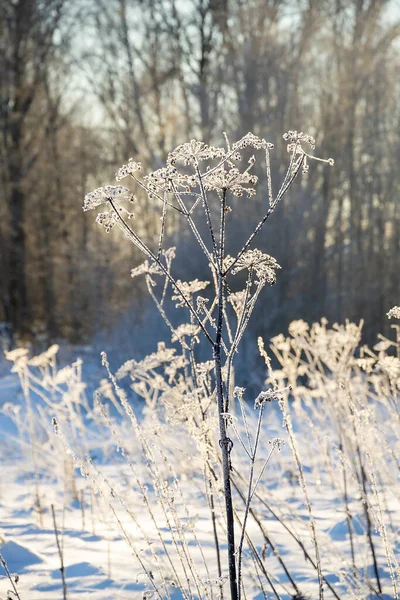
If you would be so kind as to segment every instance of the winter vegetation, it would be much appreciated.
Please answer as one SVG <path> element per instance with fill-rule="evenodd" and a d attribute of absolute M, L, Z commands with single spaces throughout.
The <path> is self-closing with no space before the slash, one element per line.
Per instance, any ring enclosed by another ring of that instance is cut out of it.
<path fill-rule="evenodd" d="M 400 428 L 399 147 L 398 44 L 400 17 L 394 0 L 293 1 L 289 0 L 131 0 L 6 0 L 0 3 L 0 179 L 0 294 L 0 600 L 153 600 L 395 600 L 400 598 Z"/>
<path fill-rule="evenodd" d="M 115 226 L 146 258 L 131 271 L 132 278 L 144 277 L 148 292 L 170 333 L 142 360 L 131 358 L 113 372 L 106 352 L 100 354 L 105 376 L 88 399 L 80 360 L 58 369 L 56 344 L 33 358 L 23 346 L 5 353 L 20 381 L 22 397 L 3 404 L 4 463 L 11 475 L 12 503 L 4 503 L 9 511 L 0 559 L 6 573 L 4 597 L 22 600 L 40 590 L 43 598 L 90 595 L 96 598 L 223 599 L 398 598 L 400 571 L 398 562 L 399 504 L 399 447 L 400 326 L 395 325 L 395 340 L 382 336 L 372 350 L 361 344 L 362 323 L 329 326 L 326 318 L 310 327 L 303 319 L 291 322 L 287 336 L 274 336 L 268 349 L 260 336 L 257 347 L 266 369 L 257 393 L 240 386 L 241 343 L 264 286 L 275 284 L 280 266 L 273 257 L 253 247 L 291 186 L 315 161 L 331 168 L 335 161 L 314 155 L 315 139 L 299 131 L 284 133 L 289 164 L 277 191 L 273 188 L 271 168 L 272 143 L 251 133 L 232 143 L 225 133 L 225 146 L 215 147 L 191 139 L 168 154 L 166 166 L 141 177 L 141 165 L 131 160 L 116 172 L 117 184 L 98 188 L 85 195 L 83 211 L 99 210 L 95 221 L 109 233 Z M 176 247 L 166 247 L 169 214 L 177 211 L 184 227 L 189 227 L 209 270 L 209 280 L 181 281 L 175 274 Z M 253 172 L 259 156 L 263 165 L 264 215 L 246 239 L 233 241 L 228 235 L 236 200 L 255 197 L 258 178 Z M 135 229 L 135 192 L 119 181 L 130 182 L 160 204 L 159 234 L 150 245 Z M 89 562 L 73 560 L 105 542 L 108 550 Z M 398 318 L 397 306 L 387 316 Z M 28 490 L 21 496 L 19 481 Z M 20 543 L 34 534 L 36 540 Z"/>
<path fill-rule="evenodd" d="M 81 378 L 81 361 L 59 368 L 56 363 L 57 347 L 31 359 L 24 351 L 14 351 L 7 355 L 20 379 L 23 396 L 2 405 L 2 560 L 8 561 L 16 591 L 3 577 L 1 598 L 170 598 L 230 598 L 226 535 L 225 497 L 216 401 L 210 394 L 214 379 L 211 361 L 195 363 L 200 386 L 196 389 L 190 376 L 189 350 L 181 343 L 179 351 L 160 342 L 158 349 L 142 361 L 130 361 L 101 381 L 92 409 Z M 398 451 L 400 366 L 399 353 L 399 325 L 395 325 L 396 341 L 382 337 L 373 349 L 360 345 L 361 325 L 350 324 L 329 326 L 324 319 L 310 327 L 303 321 L 292 322 L 288 335 L 274 337 L 267 352 L 260 338 L 259 351 L 266 363 L 264 391 L 250 405 L 247 391 L 234 386 L 229 411 L 223 416 L 232 442 L 230 475 L 236 539 L 235 562 L 241 570 L 242 598 L 397 598 L 399 581 L 399 474 Z M 64 596 L 51 509 L 55 506 L 66 576 L 66 591 Z M 280 366 L 272 371 L 269 356 L 275 356 Z M 106 356 L 102 357 L 106 373 L 109 368 Z M 5 380 L 1 381 L 3 394 L 7 391 Z"/>

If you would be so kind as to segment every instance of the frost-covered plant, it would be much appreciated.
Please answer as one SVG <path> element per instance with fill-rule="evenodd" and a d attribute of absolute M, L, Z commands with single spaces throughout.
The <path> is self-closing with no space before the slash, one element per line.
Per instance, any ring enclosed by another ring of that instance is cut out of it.
<path fill-rule="evenodd" d="M 173 599 L 176 587 L 184 600 L 258 597 L 303 599 L 309 597 L 345 599 L 384 598 L 390 588 L 395 599 L 398 595 L 400 574 L 395 545 L 400 527 L 395 510 L 399 489 L 399 449 L 400 325 L 394 325 L 396 341 L 380 336 L 373 349 L 361 345 L 361 326 L 350 323 L 329 327 L 326 320 L 310 325 L 298 319 L 289 325 L 289 335 L 276 336 L 269 347 L 282 368 L 275 370 L 261 340 L 258 345 L 268 372 L 265 388 L 254 395 L 254 414 L 233 368 L 240 359 L 240 344 L 256 302 L 265 286 L 274 284 L 280 268 L 275 259 L 253 247 L 253 242 L 297 174 L 306 169 L 309 158 L 302 145 L 314 142 L 302 133 L 289 132 L 286 137 L 291 160 L 277 195 L 272 193 L 269 157 L 272 145 L 250 134 L 226 148 L 211 148 L 196 140 L 182 145 L 169 155 L 166 167 L 140 178 L 141 166 L 131 160 L 117 172 L 117 181 L 131 179 L 153 202 L 160 202 L 161 221 L 160 234 L 153 246 L 139 236 L 130 206 L 136 201 L 131 189 L 119 185 L 100 188 L 85 198 L 84 209 L 106 206 L 97 221 L 108 231 L 116 226 L 144 253 L 144 262 L 132 268 L 131 277 L 143 277 L 149 293 L 170 330 L 170 338 L 160 341 L 155 351 L 140 360 L 129 359 L 113 375 L 106 354 L 101 357 L 108 377 L 100 382 L 93 407 L 86 400 L 80 361 L 59 370 L 56 364 L 56 346 L 32 359 L 23 348 L 8 354 L 21 381 L 26 407 L 3 406 L 19 428 L 21 442 L 29 440 L 36 483 L 35 502 L 47 506 L 41 477 L 51 464 L 56 477 L 61 450 L 88 481 L 97 511 L 108 524 L 112 518 L 132 552 L 146 586 L 143 598 Z M 245 158 L 247 151 L 264 153 L 268 204 L 256 228 L 235 253 L 226 243 L 231 213 L 246 194 L 251 198 L 256 190 L 255 157 Z M 177 249 L 168 247 L 166 232 L 171 212 L 186 223 L 201 248 L 211 277 L 194 273 L 192 281 L 181 281 L 175 271 Z M 292 453 L 282 452 L 282 424 Z M 57 438 L 50 435 L 52 416 Z M 109 466 L 111 450 L 118 453 Z M 268 432 L 262 425 L 268 415 Z M 388 315 L 396 317 L 396 306 Z"/>
<path fill-rule="evenodd" d="M 400 319 L 400 307 L 398 306 L 394 306 L 392 309 L 391 308 L 387 314 L 387 315 L 389 319 L 391 318 L 395 318 Z"/>
<path fill-rule="evenodd" d="M 243 402 L 243 392 L 234 386 L 234 359 L 257 300 L 263 288 L 274 283 L 280 266 L 274 258 L 253 247 L 255 240 L 299 173 L 307 171 L 312 159 L 333 165 L 333 159 L 318 159 L 307 150 L 315 148 L 315 141 L 310 135 L 290 130 L 284 137 L 288 144 L 289 163 L 278 192 L 273 192 L 270 161 L 271 143 L 251 133 L 231 144 L 225 134 L 226 147 L 213 147 L 196 140 L 180 145 L 169 154 L 165 166 L 139 179 L 140 165 L 131 159 L 116 174 L 117 182 L 129 179 L 152 200 L 160 203 L 161 223 L 158 241 L 155 245 L 148 244 L 135 227 L 130 205 L 135 202 L 134 192 L 120 184 L 97 189 L 85 196 L 84 211 L 104 206 L 105 212 L 99 213 L 96 220 L 108 233 L 115 225 L 145 255 L 145 262 L 132 270 L 132 277 L 143 275 L 150 295 L 171 331 L 171 342 L 180 345 L 180 354 L 161 343 L 157 352 L 138 363 L 129 360 L 116 376 L 131 375 L 133 389 L 151 406 L 160 403 L 165 407 L 167 419 L 179 422 L 189 429 L 197 441 L 203 457 L 216 542 L 219 581 L 223 580 L 218 537 L 215 522 L 214 497 L 219 478 L 216 474 L 221 466 L 221 474 L 226 525 L 228 570 L 231 600 L 240 599 L 243 593 L 242 562 L 247 518 L 256 488 L 265 467 L 256 476 L 255 465 L 264 409 L 275 396 L 267 391 L 258 396 L 256 403 L 259 416 L 254 437 L 250 434 Z M 183 282 L 175 277 L 173 267 L 175 248 L 165 248 L 166 223 L 173 210 L 191 230 L 203 253 L 210 270 L 210 280 Z M 268 200 L 259 222 L 234 256 L 227 254 L 226 243 L 230 215 L 235 203 L 234 198 L 250 198 L 256 194 L 255 155 L 245 158 L 249 151 L 261 153 L 264 159 L 265 179 L 263 192 Z M 235 508 L 232 493 L 232 453 L 234 446 L 233 436 L 249 458 L 250 466 L 245 514 L 240 527 L 239 544 L 235 540 Z M 176 327 L 166 309 L 168 294 L 186 313 L 183 322 Z M 244 289 L 231 293 L 235 274 L 246 272 L 246 283 Z M 245 434 L 244 440 L 235 422 L 235 400 L 239 403 Z M 208 345 L 209 361 L 199 362 L 199 345 Z M 131 411 L 125 399 L 120 396 L 124 409 Z M 271 451 L 281 446 L 276 442 Z M 219 439 L 215 444 L 216 431 Z"/>
<path fill-rule="evenodd" d="M 76 498 L 77 491 L 74 480 L 71 459 L 67 457 L 64 462 L 64 469 L 60 470 L 59 457 L 64 455 L 62 444 L 54 439 L 50 415 L 56 413 L 59 420 L 63 423 L 78 453 L 83 456 L 87 451 L 87 436 L 82 417 L 88 413 L 89 407 L 82 378 L 82 361 L 78 360 L 62 368 L 58 368 L 57 361 L 58 345 L 52 345 L 43 353 L 30 357 L 27 348 L 18 348 L 5 353 L 5 358 L 13 363 L 12 372 L 18 373 L 23 397 L 23 404 L 7 402 L 2 407 L 2 412 L 14 422 L 18 435 L 15 441 L 20 447 L 14 453 L 15 459 L 21 450 L 28 459 L 25 464 L 31 465 L 31 472 L 33 476 L 35 503 L 40 525 L 43 526 L 43 512 L 50 508 L 44 505 L 43 495 L 40 488 L 44 478 L 49 479 L 54 478 L 62 481 L 65 491 L 70 490 Z"/>
<path fill-rule="evenodd" d="M 289 327 L 289 337 L 279 335 L 272 339 L 271 349 L 283 369 L 269 372 L 268 382 L 278 386 L 291 384 L 293 405 L 298 421 L 305 423 L 304 432 L 308 439 L 311 464 L 317 448 L 326 465 L 325 476 L 330 477 L 332 489 L 337 488 L 337 495 L 343 497 L 350 547 L 352 572 L 343 572 L 353 588 L 358 586 L 360 594 L 364 584 L 377 598 L 382 596 L 382 553 L 389 572 L 394 598 L 399 598 L 400 569 L 396 553 L 396 540 L 399 534 L 391 519 L 390 505 L 399 493 L 399 475 L 398 444 L 400 425 L 399 393 L 400 389 L 400 342 L 397 328 L 397 342 L 381 336 L 372 351 L 365 345 L 360 347 L 362 326 L 347 322 L 343 325 L 335 324 L 329 329 L 326 319 L 309 327 L 304 321 L 293 321 Z M 369 551 L 375 582 L 362 580 L 362 557 Z M 360 547 L 355 516 L 359 510 L 364 518 L 366 548 Z M 282 409 L 292 445 L 296 454 L 296 442 L 290 424 L 290 416 L 286 397 L 282 402 Z M 300 472 L 301 483 L 307 496 L 304 478 Z M 374 532 L 380 532 L 380 542 L 374 536 Z M 386 354 L 395 349 L 397 356 Z M 322 472 L 319 468 L 316 472 L 319 479 Z"/>
<path fill-rule="evenodd" d="M 329 327 L 325 320 L 310 326 L 299 319 L 289 325 L 289 336 L 275 336 L 270 347 L 283 368 L 273 369 L 260 339 L 259 346 L 268 370 L 267 388 L 255 397 L 256 418 L 252 417 L 243 388 L 234 387 L 233 396 L 240 409 L 224 416 L 237 441 L 231 453 L 231 481 L 234 492 L 238 555 L 247 597 L 316 598 L 315 577 L 321 579 L 324 598 L 350 599 L 397 597 L 399 574 L 396 542 L 399 530 L 399 412 L 398 342 L 381 336 L 373 349 L 360 345 L 361 327 L 350 323 Z M 90 517 L 86 511 L 85 493 L 81 489 L 82 523 L 66 503 L 66 527 L 86 531 L 89 524 L 96 533 L 116 527 L 127 542 L 140 572 L 135 577 L 149 581 L 143 597 L 173 599 L 177 587 L 182 598 L 219 599 L 226 590 L 225 564 L 221 537 L 225 530 L 218 437 L 218 415 L 210 395 L 202 408 L 208 414 L 204 420 L 197 398 L 187 390 L 186 378 L 192 379 L 182 343 L 173 348 L 161 341 L 156 351 L 140 361 L 127 361 L 116 373 L 101 381 L 93 410 L 87 405 L 80 373 L 80 362 L 58 369 L 54 348 L 31 360 L 24 349 L 9 353 L 23 384 L 30 389 L 24 400 L 32 406 L 4 404 L 4 412 L 16 421 L 22 448 L 32 431 L 41 502 L 45 527 L 50 525 L 49 503 L 64 497 L 72 475 L 59 467 L 63 448 L 90 485 Z M 201 386 L 213 387 L 213 360 L 196 363 Z M 127 376 L 146 407 L 143 412 L 121 387 Z M 293 459 L 287 451 L 280 453 L 282 425 L 276 403 L 280 405 Z M 58 493 L 52 485 L 50 501 L 45 479 L 58 480 Z M 268 415 L 268 436 L 263 430 L 260 411 Z M 51 436 L 51 416 L 59 437 Z M 214 556 L 219 551 L 221 578 Z M 83 484 L 77 476 L 71 489 Z M 104 366 L 109 369 L 107 357 L 103 355 Z"/>

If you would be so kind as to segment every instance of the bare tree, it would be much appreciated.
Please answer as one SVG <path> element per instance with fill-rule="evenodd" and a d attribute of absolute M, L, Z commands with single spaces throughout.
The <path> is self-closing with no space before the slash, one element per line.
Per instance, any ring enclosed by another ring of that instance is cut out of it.
<path fill-rule="evenodd" d="M 5 161 L 4 174 L 7 181 L 6 195 L 8 222 L 7 239 L 8 252 L 4 255 L 2 267 L 6 284 L 3 296 L 3 311 L 5 319 L 10 322 L 14 333 L 27 334 L 30 326 L 30 301 L 28 296 L 26 267 L 27 255 L 26 232 L 26 207 L 30 192 L 25 188 L 24 183 L 38 156 L 37 146 L 32 141 L 33 133 L 30 118 L 32 108 L 41 86 L 46 65 L 51 58 L 54 47 L 54 35 L 59 25 L 64 4 L 63 0 L 21 1 L 12 2 L 7 0 L 1 3 L 1 36 L 4 46 L 1 55 L 2 78 L 0 83 L 1 103 L 2 153 Z"/>

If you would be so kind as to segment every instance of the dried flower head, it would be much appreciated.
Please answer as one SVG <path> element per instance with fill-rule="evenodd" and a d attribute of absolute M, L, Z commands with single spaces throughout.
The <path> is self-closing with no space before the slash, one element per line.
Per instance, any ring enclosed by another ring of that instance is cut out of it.
<path fill-rule="evenodd" d="M 175 188 L 183 188 L 183 190 L 189 192 L 191 188 L 196 187 L 197 181 L 193 175 L 181 174 L 174 166 L 170 165 L 150 173 L 144 177 L 148 190 L 155 193 L 164 192 L 173 193 Z"/>
<path fill-rule="evenodd" d="M 286 393 L 293 389 L 289 386 L 279 389 L 269 389 L 260 393 L 255 400 L 254 407 L 256 409 L 266 402 L 270 402 L 276 400 L 281 400 L 285 397 Z"/>
<path fill-rule="evenodd" d="M 302 142 L 306 143 L 313 149 L 315 149 L 315 139 L 311 136 L 302 132 L 298 132 L 295 130 L 290 130 L 283 135 L 283 139 L 289 143 L 288 148 L 288 152 L 290 144 L 298 145 Z M 294 147 L 290 150 L 293 151 Z"/>
<path fill-rule="evenodd" d="M 195 325 L 188 323 L 186 324 L 182 324 L 177 327 L 171 339 L 172 342 L 180 341 L 187 337 L 191 337 L 194 341 L 199 342 L 197 335 L 198 329 Z"/>
<path fill-rule="evenodd" d="M 112 210 L 113 211 L 108 211 L 99 213 L 96 218 L 96 222 L 104 227 L 106 233 L 109 233 L 114 226 L 118 221 L 118 216 L 116 212 Z"/>
<path fill-rule="evenodd" d="M 211 172 L 209 176 L 204 179 L 204 188 L 208 191 L 214 191 L 221 192 L 228 191 L 235 196 L 240 197 L 245 193 L 250 197 L 256 194 L 255 188 L 245 186 L 250 185 L 255 185 L 258 179 L 256 175 L 250 174 L 248 170 L 241 172 L 237 168 L 233 168 L 226 170 L 222 167 Z"/>
<path fill-rule="evenodd" d="M 5 354 L 5 358 L 10 361 L 16 362 L 22 359 L 27 361 L 29 352 L 27 348 L 15 348 L 15 349 L 8 352 L 6 350 Z"/>
<path fill-rule="evenodd" d="M 91 192 L 86 195 L 84 201 L 83 210 L 86 211 L 96 208 L 102 204 L 106 203 L 111 200 L 120 198 L 125 199 L 132 200 L 133 196 L 132 192 L 127 188 L 123 186 L 119 185 L 116 186 L 109 185 L 102 187 L 98 188 Z"/>
<path fill-rule="evenodd" d="M 301 320 L 293 320 L 295 321 L 291 322 L 288 328 L 289 333 L 294 337 L 306 335 L 309 330 L 309 326 L 305 321 Z"/>
<path fill-rule="evenodd" d="M 354 360 L 352 364 L 353 364 L 361 369 L 367 373 L 371 373 L 373 370 L 376 360 L 373 358 L 359 358 Z"/>
<path fill-rule="evenodd" d="M 235 386 L 233 393 L 233 395 L 234 397 L 240 399 L 238 400 L 243 400 L 245 391 L 246 391 L 244 387 Z"/>
<path fill-rule="evenodd" d="M 291 342 L 290 338 L 286 338 L 283 334 L 278 334 L 278 335 L 272 338 L 271 337 L 271 342 L 276 349 L 283 352 L 290 352 L 291 346 Z"/>
<path fill-rule="evenodd" d="M 374 345 L 373 349 L 378 352 L 384 352 L 389 349 L 392 345 L 395 345 L 395 343 L 388 339 L 381 339 L 381 341 Z"/>
<path fill-rule="evenodd" d="M 396 357 L 390 356 L 385 356 L 376 363 L 376 369 L 380 370 L 387 374 L 388 378 L 395 380 L 400 377 L 400 359 Z"/>
<path fill-rule="evenodd" d="M 283 135 L 283 139 L 288 142 L 287 147 L 287 152 L 297 157 L 293 166 L 294 171 L 301 165 L 303 174 L 309 171 L 308 159 L 310 159 L 329 164 L 330 166 L 334 165 L 334 158 L 323 159 L 309 154 L 303 149 L 302 143 L 307 144 L 313 151 L 315 148 L 315 139 L 308 134 L 294 130 L 290 130 Z"/>
<path fill-rule="evenodd" d="M 278 451 L 282 450 L 281 449 L 285 444 L 285 440 L 281 438 L 274 438 L 268 442 L 273 448 L 277 448 Z"/>
<path fill-rule="evenodd" d="M 167 348 L 164 342 L 158 342 L 157 351 L 150 354 L 140 361 L 136 361 L 133 359 L 126 361 L 118 370 L 116 374 L 117 380 L 129 375 L 133 378 L 139 375 L 147 373 L 148 371 L 156 369 L 161 366 L 170 363 L 175 359 L 176 350 L 173 348 Z"/>
<path fill-rule="evenodd" d="M 264 139 L 257 136 L 250 132 L 242 138 L 233 144 L 232 148 L 235 150 L 243 149 L 247 147 L 251 147 L 255 149 L 273 149 L 274 145 L 268 142 Z"/>
<path fill-rule="evenodd" d="M 123 165 L 117 172 L 115 175 L 116 181 L 120 181 L 130 175 L 137 171 L 141 170 L 141 164 L 136 162 L 134 162 L 132 158 L 130 158 L 127 165 Z"/>
<path fill-rule="evenodd" d="M 196 298 L 196 302 L 197 310 L 199 314 L 203 314 L 207 309 L 207 305 L 209 301 L 210 300 L 206 298 L 201 296 L 199 296 Z"/>
<path fill-rule="evenodd" d="M 131 270 L 131 277 L 134 278 L 143 274 L 148 275 L 161 275 L 162 271 L 160 267 L 156 263 L 152 262 L 151 263 L 146 259 L 144 262 Z"/>
<path fill-rule="evenodd" d="M 35 356 L 29 360 L 28 364 L 32 366 L 44 367 L 51 363 L 57 354 L 59 350 L 59 345 L 55 344 L 51 346 L 43 353 Z"/>
<path fill-rule="evenodd" d="M 226 154 L 224 149 L 216 147 L 210 146 L 198 140 L 192 139 L 191 141 L 180 145 L 176 148 L 168 155 L 167 162 L 168 165 L 175 165 L 176 162 L 180 162 L 186 165 L 194 164 L 198 161 L 210 160 L 218 158 L 223 158 Z"/>
<path fill-rule="evenodd" d="M 233 275 L 244 269 L 253 269 L 255 272 L 259 281 L 263 283 L 268 283 L 272 286 L 276 281 L 276 271 L 281 268 L 275 259 L 269 255 L 257 249 L 250 249 L 243 253 L 244 254 L 240 257 L 232 271 Z"/>
<path fill-rule="evenodd" d="M 184 297 L 188 301 L 192 299 L 194 294 L 205 289 L 209 285 L 209 281 L 200 281 L 197 279 L 189 282 L 182 282 L 181 280 L 177 280 L 175 289 L 176 293 L 172 296 L 172 300 L 177 301 L 176 307 L 182 307 L 186 305 L 184 301 Z M 178 290 L 181 292 L 179 294 Z"/>
<path fill-rule="evenodd" d="M 387 315 L 389 319 L 391 318 L 395 318 L 400 319 L 400 307 L 398 306 L 394 306 L 392 309 L 391 308 L 387 314 Z"/>
<path fill-rule="evenodd" d="M 210 373 L 210 372 L 214 370 L 215 366 L 213 359 L 208 361 L 198 363 L 196 366 L 197 375 L 200 377 L 203 377 Z"/>

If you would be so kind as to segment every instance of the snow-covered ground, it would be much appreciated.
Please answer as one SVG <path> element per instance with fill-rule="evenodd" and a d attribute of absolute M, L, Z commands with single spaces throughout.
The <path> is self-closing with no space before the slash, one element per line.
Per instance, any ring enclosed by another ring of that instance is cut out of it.
<path fill-rule="evenodd" d="M 176 481 L 166 466 L 166 511 L 159 503 L 150 476 L 149 466 L 141 457 L 138 443 L 129 441 L 129 425 L 119 430 L 129 448 L 129 457 L 136 470 L 134 474 L 114 438 L 105 439 L 105 430 L 97 429 L 89 409 L 72 429 L 73 450 L 84 444 L 95 470 L 82 477 L 78 468 L 72 473 L 67 441 L 56 440 L 51 422 L 51 392 L 47 396 L 48 406 L 36 388 L 24 394 L 17 373 L 11 373 L 0 379 L 0 550 L 13 577 L 18 574 L 17 590 L 22 600 L 55 600 L 64 596 L 52 511 L 53 504 L 63 557 L 68 598 L 101 600 L 128 599 L 159 597 L 149 584 L 143 564 L 156 582 L 163 578 L 171 600 L 183 598 L 176 584 L 176 577 L 188 578 L 180 552 L 189 554 L 210 598 L 219 598 L 214 536 L 201 468 L 201 458 L 179 428 L 175 430 L 161 422 L 155 431 L 151 414 L 140 416 L 145 437 L 161 439 L 176 472 Z M 398 476 L 391 477 L 398 485 L 385 488 L 386 472 L 378 473 L 384 519 L 379 527 L 379 506 L 371 505 L 369 513 L 365 512 L 359 487 L 347 477 L 347 512 L 343 496 L 340 462 L 336 461 L 337 473 L 328 462 L 329 451 L 324 455 L 321 449 L 329 440 L 330 431 L 320 431 L 312 437 L 308 422 L 302 426 L 294 411 L 293 422 L 318 536 L 325 598 L 355 599 L 394 598 L 384 541 L 390 540 L 394 572 L 400 549 L 400 489 Z M 280 453 L 275 454 L 262 480 L 254 505 L 260 524 L 250 517 L 247 531 L 262 559 L 271 584 L 264 578 L 265 594 L 261 591 L 252 560 L 245 549 L 247 599 L 276 598 L 286 600 L 297 598 L 318 599 L 318 573 L 310 562 L 315 560 L 315 550 L 310 532 L 309 513 L 288 442 Z M 258 468 L 269 451 L 268 441 L 276 437 L 287 438 L 279 411 L 271 406 L 263 427 Z M 231 456 L 233 464 L 242 465 L 235 481 L 244 491 L 248 468 L 235 453 Z M 367 513 L 372 521 L 371 534 L 382 590 L 379 594 L 368 535 Z M 11 585 L 0 565 L 0 599 L 5 600 Z M 226 547 L 224 526 L 222 518 L 218 524 L 222 555 Z M 154 509 L 150 515 L 136 479 L 145 487 L 145 494 Z M 54 404 L 54 414 L 63 426 L 61 404 Z M 43 422 L 28 423 L 26 410 Z M 199 597 L 193 580 L 188 597 Z M 187 547 L 174 543 L 178 536 L 187 541 Z M 120 418 L 111 408 L 112 422 L 118 423 Z M 89 485 L 94 472 L 98 483 Z M 352 550 L 355 556 L 355 570 L 351 557 Z M 237 517 L 244 518 L 241 507 Z M 171 561 L 164 555 L 167 547 Z M 80 428 L 88 427 L 85 436 Z M 386 465 L 393 470 L 393 461 Z M 352 533 L 350 540 L 349 517 Z"/>

